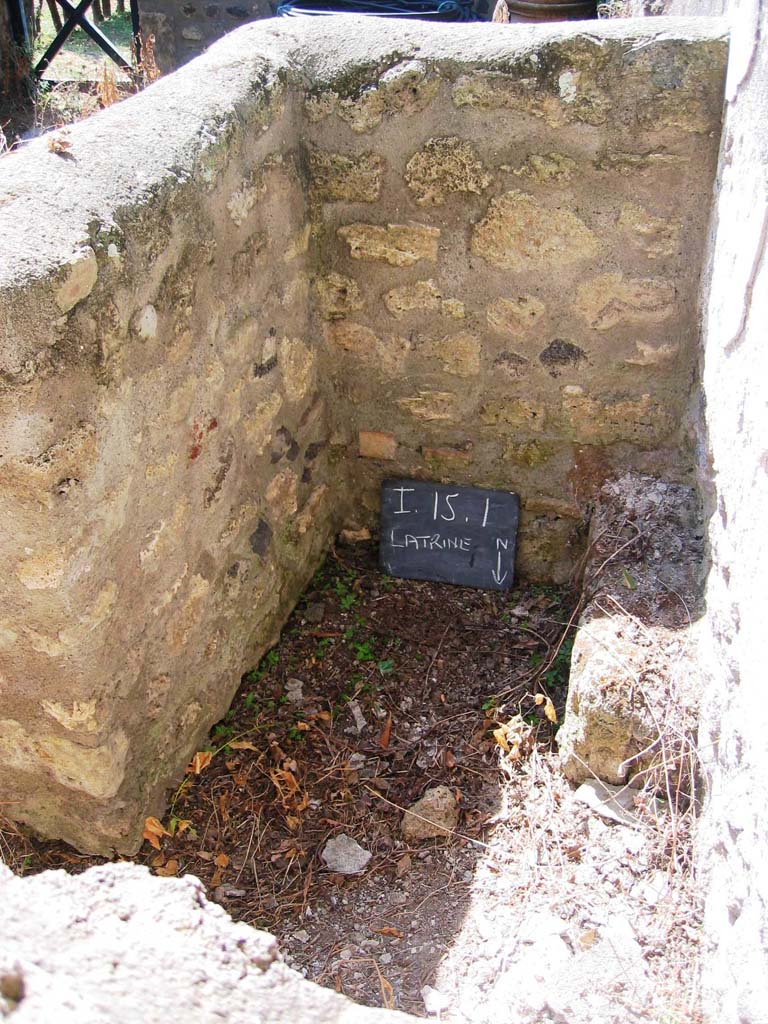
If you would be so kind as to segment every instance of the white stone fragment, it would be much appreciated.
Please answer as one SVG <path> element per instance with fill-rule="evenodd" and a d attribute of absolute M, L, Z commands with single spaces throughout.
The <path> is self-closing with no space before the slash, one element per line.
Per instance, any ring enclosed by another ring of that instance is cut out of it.
<path fill-rule="evenodd" d="M 329 871 L 347 875 L 357 874 L 363 871 L 370 860 L 372 855 L 347 834 L 342 833 L 327 842 L 320 856 Z"/>

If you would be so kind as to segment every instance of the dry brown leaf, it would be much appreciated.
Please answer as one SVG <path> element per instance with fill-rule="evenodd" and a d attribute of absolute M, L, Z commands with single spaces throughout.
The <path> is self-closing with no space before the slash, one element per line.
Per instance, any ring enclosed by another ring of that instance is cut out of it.
<path fill-rule="evenodd" d="M 412 862 L 409 854 L 405 854 L 396 862 L 396 874 L 398 878 L 403 877 L 411 868 Z"/>
<path fill-rule="evenodd" d="M 170 834 L 156 817 L 150 816 L 145 819 L 145 824 L 143 834 L 143 838 L 147 840 L 155 849 L 160 850 L 160 838 L 163 836 L 170 836 Z"/>
<path fill-rule="evenodd" d="M 379 746 L 383 749 L 387 749 L 389 746 L 391 736 L 392 722 L 392 715 L 389 713 L 385 724 L 379 738 Z"/>
<path fill-rule="evenodd" d="M 245 740 L 237 740 L 229 743 L 228 746 L 233 750 L 247 750 L 259 752 L 259 748 L 249 741 Z"/>
<path fill-rule="evenodd" d="M 196 855 L 198 858 L 208 862 L 212 861 L 214 856 L 211 852 L 207 851 L 198 851 Z"/>
<path fill-rule="evenodd" d="M 161 867 L 165 862 L 165 856 L 161 852 L 154 856 L 151 860 L 150 865 L 155 868 Z"/>
<path fill-rule="evenodd" d="M 375 933 L 390 937 L 399 938 L 403 938 L 404 933 L 395 927 L 387 926 L 374 930 Z"/>
<path fill-rule="evenodd" d="M 201 751 L 195 753 L 187 769 L 187 773 L 200 774 L 211 762 L 213 755 L 212 751 Z"/>
<path fill-rule="evenodd" d="M 48 150 L 53 153 L 59 155 L 67 155 L 72 146 L 71 140 L 65 137 L 65 130 L 49 137 L 47 145 Z"/>
<path fill-rule="evenodd" d="M 178 861 L 174 859 L 170 859 L 164 866 L 158 866 L 155 873 L 160 876 L 165 877 L 171 877 L 177 875 L 179 867 Z"/>
<path fill-rule="evenodd" d="M 390 982 L 378 971 L 378 978 L 379 980 L 383 1007 L 386 1009 L 391 1010 L 395 1009 L 394 989 Z"/>
<path fill-rule="evenodd" d="M 456 767 L 456 759 L 451 750 L 446 749 L 443 754 L 443 761 L 444 767 L 448 769 L 452 769 Z"/>
<path fill-rule="evenodd" d="M 81 858 L 80 858 L 61 852 L 54 855 L 56 859 L 65 863 L 74 864 L 81 864 Z"/>
<path fill-rule="evenodd" d="M 210 883 L 214 888 L 221 884 L 223 871 L 228 865 L 230 861 L 228 856 L 224 853 L 220 853 L 215 856 L 214 861 L 216 869 Z"/>
<path fill-rule="evenodd" d="M 296 793 L 299 789 L 299 785 L 295 777 L 291 771 L 284 769 L 272 769 L 269 774 L 272 781 L 278 791 L 281 800 L 288 798 L 291 794 Z"/>
<path fill-rule="evenodd" d="M 539 706 L 544 705 L 544 713 L 547 719 L 555 725 L 557 722 L 557 714 L 553 704 L 550 698 L 543 694 L 539 693 L 534 696 L 535 705 Z"/>
<path fill-rule="evenodd" d="M 226 823 L 230 820 L 230 816 L 228 808 L 230 802 L 231 796 L 229 792 L 225 792 L 219 795 L 219 809 L 223 822 Z"/>
<path fill-rule="evenodd" d="M 593 928 L 585 931 L 578 937 L 578 943 L 581 949 L 585 951 L 591 948 L 597 937 L 597 930 Z"/>
<path fill-rule="evenodd" d="M 332 716 L 330 712 L 323 711 L 318 712 L 316 717 L 322 721 L 329 722 L 332 720 Z"/>
<path fill-rule="evenodd" d="M 295 722 L 295 728 L 300 732 L 309 731 L 311 727 L 307 722 L 301 721 Z"/>
<path fill-rule="evenodd" d="M 533 728 L 525 722 L 520 715 L 516 715 L 493 731 L 493 735 L 496 742 L 505 752 L 507 762 L 514 762 L 520 760 L 523 753 L 530 753 L 534 740 Z"/>
<path fill-rule="evenodd" d="M 290 830 L 294 832 L 298 830 L 301 824 L 301 819 L 298 815 L 293 815 L 287 814 L 285 820 L 287 825 Z"/>
<path fill-rule="evenodd" d="M 507 737 L 507 726 L 503 725 L 493 731 L 493 735 L 496 742 L 505 752 L 510 752 L 510 746 Z"/>

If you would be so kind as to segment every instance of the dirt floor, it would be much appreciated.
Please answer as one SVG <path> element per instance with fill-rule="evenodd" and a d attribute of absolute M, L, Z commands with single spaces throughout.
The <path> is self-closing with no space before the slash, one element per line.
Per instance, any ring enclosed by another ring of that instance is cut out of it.
<path fill-rule="evenodd" d="M 194 873 L 232 917 L 277 934 L 286 961 L 307 977 L 364 1003 L 455 1021 L 691 1024 L 698 1020 L 696 962 L 700 917 L 691 895 L 689 825 L 639 794 L 630 823 L 619 824 L 581 803 L 558 769 L 554 737 L 565 699 L 576 595 L 567 589 L 525 586 L 505 594 L 388 578 L 376 566 L 372 548 L 343 548 L 320 569 L 271 652 L 245 677 L 229 712 L 194 759 L 162 822 L 148 818 L 145 844 L 136 859 L 161 875 Z M 18 874 L 61 866 L 75 872 L 98 862 L 61 844 L 33 841 L 9 825 L 0 834 L 0 854 Z M 452 815 L 440 835 L 419 840 L 403 834 L 403 812 L 435 787 L 446 787 Z M 359 865 L 326 863 L 340 836 Z"/>

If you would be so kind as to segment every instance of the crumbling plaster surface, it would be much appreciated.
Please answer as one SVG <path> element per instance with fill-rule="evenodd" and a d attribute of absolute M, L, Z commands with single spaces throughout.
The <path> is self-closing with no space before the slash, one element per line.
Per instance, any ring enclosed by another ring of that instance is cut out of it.
<path fill-rule="evenodd" d="M 78 876 L 51 870 L 32 878 L 17 878 L 0 864 L 0 890 L 3 906 L 3 941 L 0 953 L 0 1019 L 12 1018 L 15 1024 L 41 1024 L 44 1020 L 65 1024 L 133 1024 L 140 1020 L 186 1020 L 201 1024 L 284 1024 L 300 1020 L 304 1024 L 406 1024 L 417 1019 L 406 1014 L 360 1006 L 330 990 L 308 982 L 280 960 L 275 937 L 241 923 L 234 924 L 223 909 L 207 901 L 202 884 L 191 875 L 180 879 L 156 879 L 146 868 L 122 862 L 91 869 Z"/>
<path fill-rule="evenodd" d="M 768 705 L 765 698 L 765 650 L 768 496 L 768 394 L 768 350 L 765 343 L 765 325 L 768 320 L 768 272 L 766 262 L 768 227 L 768 132 L 765 115 L 768 105 L 768 4 L 763 0 L 671 0 L 659 5 L 665 14 L 725 15 L 731 35 L 720 158 L 701 296 L 702 400 L 696 411 L 699 423 L 698 474 L 707 512 L 710 567 L 706 585 L 706 614 L 699 624 L 699 669 L 703 677 L 699 751 L 706 777 L 707 795 L 697 841 L 699 887 L 705 901 L 706 949 L 702 974 L 702 1002 L 706 1019 L 727 1024 L 764 1024 L 768 1019 L 768 875 L 765 854 L 768 838 L 765 792 L 768 773 Z"/>
<path fill-rule="evenodd" d="M 708 501 L 711 568 L 708 580 L 702 651 L 706 683 L 700 737 L 701 754 L 709 774 L 709 795 L 698 846 L 702 890 L 706 893 L 706 926 L 710 947 L 703 974 L 705 1005 L 713 1009 L 712 1019 L 733 1024 L 764 1024 L 768 1017 L 768 870 L 765 853 L 768 837 L 765 796 L 768 773 L 768 704 L 765 693 L 766 580 L 768 576 L 768 548 L 765 525 L 768 521 L 768 349 L 765 342 L 768 317 L 768 131 L 765 114 L 768 104 L 768 4 L 761 0 L 730 4 L 733 38 L 726 90 L 726 111 L 708 265 L 702 286 L 704 412 L 700 452 L 703 489 Z"/>
<path fill-rule="evenodd" d="M 343 520 L 374 523 L 379 481 L 398 473 L 514 488 L 523 495 L 521 569 L 539 578 L 564 579 L 580 550 L 579 527 L 596 489 L 618 466 L 687 479 L 693 467 L 685 415 L 694 358 L 694 303 L 718 131 L 725 46 L 722 25 L 699 21 L 629 22 L 500 31 L 492 26 L 414 26 L 349 19 L 262 22 L 231 35 L 190 66 L 67 133 L 63 153 L 43 138 L 4 162 L 0 206 L 0 385 L 2 533 L 0 779 L 19 819 L 87 850 L 135 850 L 145 814 L 160 811 L 168 784 L 227 706 L 242 670 L 270 643 L 332 535 Z"/>

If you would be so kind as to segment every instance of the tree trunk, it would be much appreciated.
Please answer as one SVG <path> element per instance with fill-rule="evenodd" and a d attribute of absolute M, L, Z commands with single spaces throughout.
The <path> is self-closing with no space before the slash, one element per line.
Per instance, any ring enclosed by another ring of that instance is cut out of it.
<path fill-rule="evenodd" d="M 93 0 L 93 3 L 91 9 L 93 13 L 93 18 L 94 22 L 98 24 L 104 20 L 104 16 L 102 12 L 100 0 Z"/>
<path fill-rule="evenodd" d="M 58 7 L 55 0 L 47 0 L 48 9 L 55 29 L 58 34 L 62 27 L 62 21 Z"/>
<path fill-rule="evenodd" d="M 111 0 L 100 0 L 102 12 L 104 19 L 108 19 L 112 17 Z"/>
<path fill-rule="evenodd" d="M 126 12 L 125 0 L 117 0 L 117 11 L 121 14 L 125 14 Z"/>

